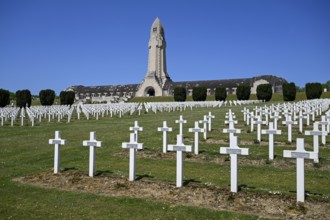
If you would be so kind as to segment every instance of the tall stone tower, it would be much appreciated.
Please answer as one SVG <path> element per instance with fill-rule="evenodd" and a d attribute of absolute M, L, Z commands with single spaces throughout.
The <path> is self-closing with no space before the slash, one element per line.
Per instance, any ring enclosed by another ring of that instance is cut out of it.
<path fill-rule="evenodd" d="M 164 29 L 158 16 L 153 23 L 150 32 L 150 37 L 148 45 L 149 50 L 148 63 L 148 69 L 146 75 L 144 79 L 138 88 L 135 96 L 164 96 L 168 95 L 168 91 L 167 91 L 166 87 L 167 82 L 172 82 L 167 72 L 166 61 L 166 44 L 164 32 Z"/>

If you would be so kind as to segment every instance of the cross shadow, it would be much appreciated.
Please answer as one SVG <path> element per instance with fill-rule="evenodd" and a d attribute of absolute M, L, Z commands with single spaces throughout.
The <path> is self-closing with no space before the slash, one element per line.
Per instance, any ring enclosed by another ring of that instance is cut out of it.
<path fill-rule="evenodd" d="M 247 185 L 243 184 L 238 186 L 238 191 L 240 191 L 246 189 L 255 189 L 257 188 L 253 186 L 249 186 Z"/>
<path fill-rule="evenodd" d="M 104 176 L 114 173 L 112 171 L 108 170 L 100 170 L 95 172 L 95 176 Z"/>
<path fill-rule="evenodd" d="M 201 181 L 197 181 L 194 179 L 187 179 L 189 180 L 184 180 L 183 182 L 183 186 L 185 186 L 191 183 L 201 183 Z"/>
<path fill-rule="evenodd" d="M 202 154 L 206 152 L 205 150 L 201 150 L 200 149 L 199 154 Z"/>
<path fill-rule="evenodd" d="M 147 174 L 143 174 L 145 175 L 137 175 L 136 180 L 135 178 L 136 181 L 140 180 L 144 178 L 154 178 L 154 176 L 151 176 Z"/>
<path fill-rule="evenodd" d="M 75 167 L 65 167 L 62 171 L 64 172 L 72 170 L 79 170 Z"/>

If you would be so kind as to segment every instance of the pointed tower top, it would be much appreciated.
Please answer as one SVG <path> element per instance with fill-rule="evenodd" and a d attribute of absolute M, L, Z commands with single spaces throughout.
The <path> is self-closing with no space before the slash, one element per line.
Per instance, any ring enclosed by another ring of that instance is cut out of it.
<path fill-rule="evenodd" d="M 157 17 L 154 22 L 153 21 L 152 27 L 162 27 L 163 28 L 162 24 L 159 18 Z"/>

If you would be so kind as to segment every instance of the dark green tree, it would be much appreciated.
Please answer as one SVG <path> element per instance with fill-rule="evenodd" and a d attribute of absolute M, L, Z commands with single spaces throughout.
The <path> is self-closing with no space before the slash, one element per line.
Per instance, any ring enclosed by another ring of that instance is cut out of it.
<path fill-rule="evenodd" d="M 192 97 L 194 101 L 205 101 L 207 97 L 207 88 L 205 87 L 195 87 L 193 88 Z"/>
<path fill-rule="evenodd" d="M 267 102 L 271 100 L 273 92 L 272 87 L 272 85 L 270 84 L 262 84 L 257 86 L 257 96 L 258 100 L 265 100 Z"/>
<path fill-rule="evenodd" d="M 283 93 L 283 100 L 286 101 L 294 101 L 296 98 L 296 87 L 295 83 L 291 82 L 292 83 L 285 83 L 282 85 Z"/>
<path fill-rule="evenodd" d="M 183 87 L 178 87 L 174 88 L 174 100 L 180 102 L 184 102 L 186 99 L 186 89 Z"/>
<path fill-rule="evenodd" d="M 8 90 L 0 89 L 0 107 L 4 107 L 10 103 L 10 92 Z"/>
<path fill-rule="evenodd" d="M 321 97 L 322 93 L 322 85 L 319 83 L 307 83 L 305 86 L 305 90 L 307 99 L 319 99 Z"/>
<path fill-rule="evenodd" d="M 216 88 L 215 95 L 215 100 L 218 101 L 225 101 L 227 97 L 227 93 L 226 88 L 221 87 L 217 87 L 219 88 Z"/>
<path fill-rule="evenodd" d="M 240 100 L 249 100 L 251 92 L 251 87 L 249 86 L 243 85 L 239 85 L 237 88 L 236 93 L 237 99 Z"/>
<path fill-rule="evenodd" d="M 16 93 L 16 106 L 21 108 L 23 107 L 25 108 L 26 106 L 29 107 L 31 106 L 32 98 L 31 93 L 30 91 L 26 89 L 27 90 L 18 90 Z"/>
<path fill-rule="evenodd" d="M 74 102 L 75 97 L 75 93 L 72 91 L 61 91 L 60 95 L 60 99 L 61 105 L 72 105 Z"/>
<path fill-rule="evenodd" d="M 46 106 L 48 106 L 53 105 L 55 98 L 55 91 L 50 89 L 45 89 L 47 90 L 41 90 L 39 93 L 39 100 L 40 98 L 41 105 Z"/>

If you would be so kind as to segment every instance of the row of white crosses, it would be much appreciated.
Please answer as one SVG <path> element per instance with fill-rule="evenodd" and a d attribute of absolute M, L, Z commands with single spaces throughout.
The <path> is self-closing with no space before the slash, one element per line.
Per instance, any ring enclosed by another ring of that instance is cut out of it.
<path fill-rule="evenodd" d="M 230 108 L 228 113 L 225 117 L 229 119 L 225 122 L 225 124 L 229 124 L 229 129 L 223 129 L 224 134 L 225 133 L 229 133 L 229 138 L 230 146 L 228 147 L 220 147 L 220 154 L 229 154 L 231 159 L 230 160 L 231 180 L 231 192 L 237 193 L 238 191 L 238 160 L 237 156 L 240 155 L 248 155 L 249 153 L 249 149 L 247 148 L 240 148 L 238 145 L 238 137 L 233 135 L 237 133 L 241 133 L 241 129 L 236 129 L 235 130 L 234 125 L 238 122 L 234 120 L 235 117 L 233 112 L 232 112 Z"/>
<path fill-rule="evenodd" d="M 95 161 L 96 151 L 95 147 L 100 147 L 102 146 L 102 142 L 96 140 L 96 136 L 95 132 L 90 132 L 90 139 L 88 140 L 84 140 L 83 142 L 83 146 L 87 146 L 90 148 L 89 155 L 89 176 L 92 177 L 95 175 Z M 59 131 L 55 131 L 55 138 L 53 139 L 49 139 L 49 144 L 53 144 L 54 146 L 54 172 L 55 174 L 60 172 L 60 145 L 64 145 L 66 144 L 66 140 L 65 139 L 61 139 L 61 132 Z"/>

